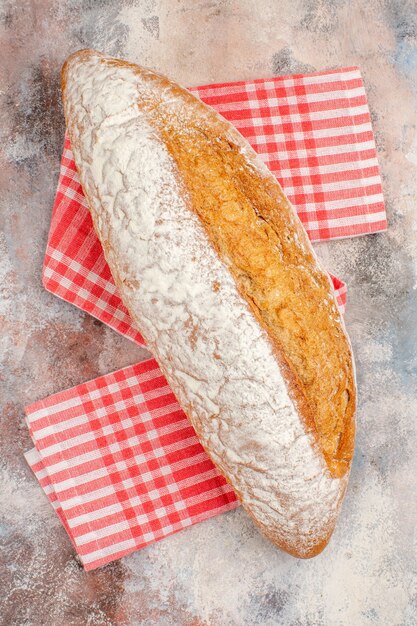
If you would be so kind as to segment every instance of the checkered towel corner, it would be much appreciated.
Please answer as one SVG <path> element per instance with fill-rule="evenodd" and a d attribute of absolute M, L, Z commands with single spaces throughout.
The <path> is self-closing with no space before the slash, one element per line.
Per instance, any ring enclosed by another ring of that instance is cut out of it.
<path fill-rule="evenodd" d="M 361 235 L 386 230 L 387 224 L 381 181 L 370 115 L 364 86 L 359 68 L 351 67 L 312 74 L 287 76 L 198 87 L 190 90 L 214 108 L 237 128 L 280 182 L 290 200 L 294 205 L 312 242 Z"/>
<path fill-rule="evenodd" d="M 236 507 L 236 497 L 204 452 L 154 360 L 150 359 L 55 395 L 26 408 L 27 421 L 35 447 L 25 456 L 67 531 L 86 569 L 97 567 L 199 521 Z M 358 68 L 348 68 L 329 72 L 198 87 L 191 90 L 233 123 L 248 140 L 280 182 L 294 204 L 311 240 L 318 241 L 355 236 L 385 230 L 387 225 L 376 153 L 364 87 Z M 127 311 L 120 300 L 94 230 L 79 181 L 69 143 L 66 138 L 43 273 L 44 286 L 51 292 L 94 316 L 131 340 L 144 344 L 143 338 L 133 327 Z M 338 303 L 343 310 L 346 297 L 346 285 L 332 276 Z"/>
<path fill-rule="evenodd" d="M 232 489 L 218 472 L 202 448 L 190 423 L 181 409 L 154 359 L 150 359 L 49 397 L 26 408 L 26 419 L 35 448 L 25 456 L 66 529 L 85 568 L 91 569 L 151 543 L 198 522 L 238 506 L 237 499 Z"/>

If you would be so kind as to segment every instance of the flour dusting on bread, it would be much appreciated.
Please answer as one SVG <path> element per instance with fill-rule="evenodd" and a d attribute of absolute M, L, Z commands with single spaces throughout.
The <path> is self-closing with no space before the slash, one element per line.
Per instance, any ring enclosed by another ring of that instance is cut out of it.
<path fill-rule="evenodd" d="M 270 338 L 241 291 L 226 262 L 220 258 L 202 221 L 192 208 L 193 198 L 160 131 L 141 102 L 154 97 L 156 108 L 161 100 L 169 98 L 173 123 L 186 124 L 188 113 L 182 100 L 175 101 L 155 74 L 149 83 L 149 71 L 111 59 L 92 51 L 81 51 L 68 60 L 63 71 L 65 115 L 78 171 L 98 235 L 120 294 L 138 330 L 142 333 L 208 454 L 235 489 L 245 508 L 265 534 L 280 547 L 300 557 L 313 556 L 325 546 L 333 529 L 347 482 L 348 472 L 339 478 L 332 477 L 316 439 L 301 417 L 298 404 Z"/>

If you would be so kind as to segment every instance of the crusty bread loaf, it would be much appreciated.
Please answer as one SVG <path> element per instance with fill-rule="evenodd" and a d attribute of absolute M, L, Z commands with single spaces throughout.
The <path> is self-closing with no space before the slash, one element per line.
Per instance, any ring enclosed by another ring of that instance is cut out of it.
<path fill-rule="evenodd" d="M 239 133 L 229 123 L 179 85 L 147 69 L 109 58 L 89 49 L 72 54 L 63 67 L 62 82 L 65 116 L 76 163 L 96 230 L 121 297 L 139 331 L 143 335 L 211 459 L 234 488 L 246 510 L 269 539 L 295 556 L 310 557 L 320 552 L 330 539 L 347 483 L 354 443 L 355 384 L 351 349 L 328 276 L 320 266 L 296 214 L 280 186 Z"/>

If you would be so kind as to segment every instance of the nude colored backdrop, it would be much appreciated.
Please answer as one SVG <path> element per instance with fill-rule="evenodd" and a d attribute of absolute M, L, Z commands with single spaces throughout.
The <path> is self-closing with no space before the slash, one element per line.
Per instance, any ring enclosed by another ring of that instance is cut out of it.
<path fill-rule="evenodd" d="M 0 0 L 0 387 L 0 623 L 10 625 L 77 625 L 221 626 L 225 625 L 358 626 L 417 625 L 416 511 L 417 323 L 417 3 L 413 0 L 93 0 Z M 41 268 L 59 167 L 64 128 L 59 85 L 59 70 L 68 53 L 89 46 L 155 68 L 188 85 L 359 65 L 365 81 L 374 126 L 388 212 L 389 233 L 315 246 L 329 269 L 349 283 L 347 323 L 355 348 L 360 392 L 357 447 L 348 495 L 332 543 L 320 557 L 302 563 L 276 550 L 261 537 L 241 509 L 203 523 L 88 575 L 78 565 L 68 538 L 22 457 L 31 444 L 23 419 L 22 406 L 47 395 L 144 358 L 148 353 L 42 289 Z"/>

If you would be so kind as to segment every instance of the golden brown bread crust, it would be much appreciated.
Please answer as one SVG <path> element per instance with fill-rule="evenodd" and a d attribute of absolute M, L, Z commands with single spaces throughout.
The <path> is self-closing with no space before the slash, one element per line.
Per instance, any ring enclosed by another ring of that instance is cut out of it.
<path fill-rule="evenodd" d="M 165 143 L 177 167 L 186 196 L 191 198 L 189 206 L 198 216 L 219 256 L 232 274 L 241 293 L 268 334 L 300 414 L 315 437 L 332 476 L 343 477 L 349 468 L 353 450 L 355 395 L 353 367 L 350 348 L 327 274 L 319 266 L 303 229 L 276 180 L 253 163 L 245 143 L 231 125 L 185 90 L 165 78 L 128 63 L 105 58 L 104 63 L 118 67 L 129 67 L 149 83 L 159 81 L 154 93 L 148 89 L 140 100 L 140 107 Z M 247 507 L 248 512 L 270 539 L 295 556 L 311 557 L 320 552 L 327 543 L 333 529 L 333 523 L 329 523 L 326 533 L 302 553 L 291 543 L 285 544 L 280 536 L 276 541 L 269 527 L 262 528 L 262 523 Z M 173 118 L 166 104 L 170 97 L 185 104 L 178 117 Z M 63 69 L 63 93 L 66 87 L 66 68 L 70 57 Z M 77 54 L 78 58 L 91 56 L 89 50 Z M 102 242 L 107 256 L 110 250 L 109 244 Z M 339 502 L 347 485 L 343 480 Z M 159 100 L 162 82 L 164 89 L 164 98 Z"/>
<path fill-rule="evenodd" d="M 309 426 L 314 425 L 321 448 L 332 475 L 341 477 L 348 468 L 353 454 L 355 393 L 350 346 L 342 329 L 340 315 L 331 292 L 328 276 L 317 267 L 316 260 L 305 245 L 295 247 L 293 236 L 296 231 L 300 242 L 306 237 L 303 229 L 293 218 L 293 213 L 286 198 L 277 183 L 264 177 L 247 163 L 236 144 L 223 140 L 225 130 L 217 116 L 209 116 L 203 133 L 205 150 L 201 145 L 201 127 L 194 132 L 180 133 L 164 119 L 165 140 L 192 197 L 195 209 L 203 222 L 220 257 L 226 262 L 242 293 L 274 343 L 277 355 L 288 364 L 291 374 L 287 375 L 300 404 L 304 398 L 302 411 Z"/>

